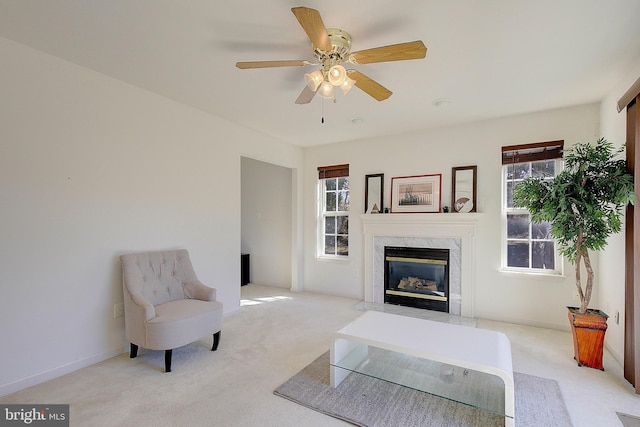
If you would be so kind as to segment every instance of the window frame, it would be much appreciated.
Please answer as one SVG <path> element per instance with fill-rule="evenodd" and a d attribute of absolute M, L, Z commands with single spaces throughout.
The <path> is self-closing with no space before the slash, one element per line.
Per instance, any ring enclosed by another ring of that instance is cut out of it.
<path fill-rule="evenodd" d="M 335 234 L 326 234 L 325 226 L 327 218 L 332 217 L 345 217 L 349 223 L 350 209 L 350 203 L 347 203 L 347 210 L 339 210 L 339 202 L 340 198 L 337 195 L 340 191 L 346 191 L 346 200 L 350 201 L 350 182 L 347 190 L 338 190 L 339 180 L 343 178 L 349 179 L 348 169 L 349 165 L 336 165 L 338 166 L 319 167 L 317 207 L 318 205 L 317 248 L 317 258 L 321 259 L 348 260 L 350 256 L 349 246 L 349 239 L 350 235 L 347 222 L 347 234 L 339 233 L 336 225 Z M 326 211 L 327 192 L 336 192 L 336 210 L 334 211 Z M 335 254 L 329 254 L 325 253 L 326 246 L 325 244 L 327 236 L 336 236 Z M 346 237 L 347 243 L 347 254 L 338 253 L 337 239 L 340 237 Z M 336 185 L 334 190 L 327 190 L 327 184 L 328 180 L 335 180 Z"/>
<path fill-rule="evenodd" d="M 529 164 L 529 173 L 533 163 L 554 160 L 554 178 L 562 171 L 564 164 L 562 157 L 562 152 L 564 141 L 552 141 L 550 142 L 503 147 L 503 157 L 501 174 L 502 178 L 501 219 L 501 272 L 535 275 L 564 276 L 564 260 L 559 251 L 557 241 L 551 237 L 547 239 L 535 239 L 532 232 L 534 225 L 530 220 L 530 214 L 527 208 L 508 207 L 509 194 L 508 189 L 509 182 L 516 183 L 515 179 L 508 179 L 508 167 L 518 164 Z M 532 253 L 535 242 L 543 242 L 552 241 L 554 245 L 553 251 L 554 269 L 548 269 L 532 267 L 533 258 Z M 529 267 L 508 266 L 508 250 L 509 242 L 520 241 L 527 243 L 529 252 Z M 508 233 L 508 215 L 529 215 L 528 227 L 529 231 L 526 239 L 509 238 Z"/>

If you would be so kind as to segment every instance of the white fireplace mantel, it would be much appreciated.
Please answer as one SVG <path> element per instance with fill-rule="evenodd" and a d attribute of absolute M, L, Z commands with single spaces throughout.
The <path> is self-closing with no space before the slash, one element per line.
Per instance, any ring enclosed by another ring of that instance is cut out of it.
<path fill-rule="evenodd" d="M 474 299 L 475 261 L 474 238 L 477 225 L 482 216 L 482 213 L 430 213 L 428 214 L 365 214 L 360 216 L 363 225 L 364 247 L 364 291 L 365 302 L 383 303 L 384 299 L 384 279 L 380 273 L 384 261 L 380 253 L 380 246 L 389 243 L 394 245 L 403 244 L 410 246 L 418 246 L 426 244 L 432 247 L 440 246 L 452 249 L 450 271 L 450 286 L 455 294 L 452 303 L 452 313 L 474 318 Z"/>

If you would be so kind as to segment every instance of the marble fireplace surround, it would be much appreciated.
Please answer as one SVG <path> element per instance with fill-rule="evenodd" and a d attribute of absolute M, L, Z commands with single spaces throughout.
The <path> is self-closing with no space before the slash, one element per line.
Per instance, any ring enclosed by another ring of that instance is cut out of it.
<path fill-rule="evenodd" d="M 450 250 L 450 314 L 474 317 L 474 297 L 475 261 L 474 236 L 480 214 L 474 213 L 430 213 L 428 214 L 365 214 L 360 216 L 363 225 L 364 245 L 364 301 L 371 303 L 384 303 L 384 246 L 392 246 L 441 248 Z"/>

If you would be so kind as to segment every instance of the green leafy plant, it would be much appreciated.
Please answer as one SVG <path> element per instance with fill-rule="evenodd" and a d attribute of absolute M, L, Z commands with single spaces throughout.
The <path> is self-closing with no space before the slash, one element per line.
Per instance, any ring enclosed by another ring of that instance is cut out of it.
<path fill-rule="evenodd" d="M 527 178 L 515 188 L 513 196 L 515 205 L 529 210 L 533 222 L 551 222 L 550 234 L 557 240 L 560 253 L 575 265 L 575 279 L 580 301 L 579 313 L 583 314 L 587 312 L 592 292 L 594 274 L 588 250 L 599 250 L 605 247 L 609 236 L 621 231 L 623 210 L 629 203 L 633 204 L 635 200 L 633 177 L 627 170 L 627 163 L 620 155 L 625 147 L 615 149 L 611 143 L 602 138 L 594 144 L 584 143 L 576 144 L 564 153 L 565 169 L 552 180 L 546 181 L 539 178 Z M 581 264 L 584 264 L 587 275 L 586 283 L 583 289 L 581 278 Z"/>

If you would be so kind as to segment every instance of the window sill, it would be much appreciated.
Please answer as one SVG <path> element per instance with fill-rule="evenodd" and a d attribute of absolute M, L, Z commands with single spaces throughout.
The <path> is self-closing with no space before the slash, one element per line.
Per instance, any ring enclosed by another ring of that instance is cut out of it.
<path fill-rule="evenodd" d="M 334 261 L 341 262 L 346 262 L 350 261 L 350 257 L 349 255 L 345 256 L 338 256 L 324 255 L 320 255 L 315 258 L 318 260 L 324 262 Z"/>
<path fill-rule="evenodd" d="M 519 276 L 538 277 L 542 277 L 546 278 L 564 280 L 567 276 L 561 272 L 541 272 L 526 270 L 498 269 L 499 273 L 507 275 Z"/>

